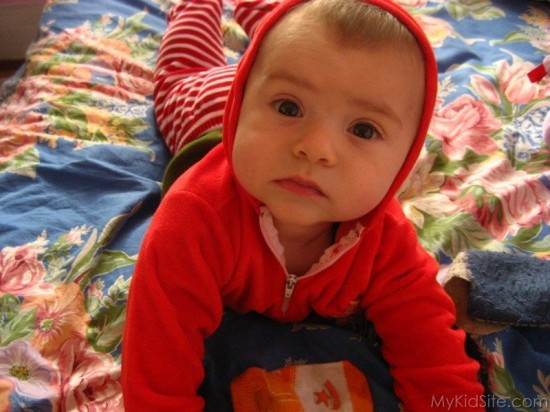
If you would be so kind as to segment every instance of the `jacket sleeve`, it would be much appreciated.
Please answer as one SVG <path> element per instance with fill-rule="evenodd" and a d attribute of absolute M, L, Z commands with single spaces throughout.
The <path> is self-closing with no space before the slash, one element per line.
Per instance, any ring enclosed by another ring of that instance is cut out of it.
<path fill-rule="evenodd" d="M 223 311 L 220 289 L 223 282 L 222 273 L 230 273 L 226 263 L 232 261 L 231 247 L 217 214 L 192 194 L 177 192 L 166 197 L 155 215 L 150 228 L 144 240 L 130 287 L 122 356 L 122 380 L 125 408 L 129 411 L 202 411 L 205 402 L 197 395 L 197 390 L 203 379 L 204 338 L 213 333 L 220 323 Z"/>
<path fill-rule="evenodd" d="M 366 315 L 373 323 L 383 342 L 383 354 L 389 364 L 394 381 L 395 391 L 407 412 L 448 411 L 484 411 L 483 387 L 478 381 L 479 364 L 467 356 L 465 350 L 465 333 L 455 328 L 455 312 L 453 303 L 436 280 L 438 264 L 419 244 L 414 228 L 398 209 L 386 221 L 381 242 L 381 248 L 375 264 L 372 282 L 365 300 Z"/>

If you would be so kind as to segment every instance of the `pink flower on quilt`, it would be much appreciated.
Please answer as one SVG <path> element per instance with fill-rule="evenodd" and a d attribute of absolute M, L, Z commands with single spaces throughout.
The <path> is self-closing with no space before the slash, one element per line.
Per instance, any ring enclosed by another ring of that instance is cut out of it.
<path fill-rule="evenodd" d="M 454 33 L 453 27 L 445 20 L 425 15 L 418 15 L 414 17 L 423 29 L 430 42 L 433 47 L 438 47 L 442 46 L 443 42 Z"/>
<path fill-rule="evenodd" d="M 21 306 L 21 310 L 30 309 L 36 309 L 35 331 L 31 341 L 32 345 L 40 351 L 44 356 L 48 356 L 57 350 L 63 342 L 70 338 L 75 337 L 80 339 L 84 339 L 86 335 L 86 330 L 90 317 L 85 308 L 83 295 L 78 285 L 72 283 L 68 285 L 64 284 L 57 284 L 51 292 L 26 297 Z"/>
<path fill-rule="evenodd" d="M 424 148 L 412 172 L 399 190 L 398 197 L 406 216 L 419 228 L 423 228 L 426 214 L 439 218 L 458 212 L 458 206 L 451 202 L 444 194 L 440 193 L 440 189 L 445 181 L 445 175 L 441 172 L 436 172 L 432 171 L 436 155 L 428 152 Z"/>
<path fill-rule="evenodd" d="M 131 50 L 125 42 L 102 38 L 103 46 L 98 51 L 98 55 L 93 59 L 97 71 L 101 70 L 106 74 L 113 77 L 115 81 L 115 85 L 95 85 L 94 91 L 105 94 L 112 97 L 127 101 L 131 98 L 138 100 L 144 100 L 146 96 L 151 95 L 153 90 L 153 69 L 145 64 L 139 61 L 131 56 Z"/>
<path fill-rule="evenodd" d="M 77 339 L 69 339 L 60 347 L 58 363 L 62 376 L 62 392 L 61 407 L 68 411 L 123 411 L 121 386 L 119 382 L 120 366 L 116 364 L 110 355 L 96 352 L 86 341 Z"/>
<path fill-rule="evenodd" d="M 122 58 L 118 57 L 109 62 L 115 72 L 116 84 L 129 92 L 138 95 L 133 98 L 143 99 L 143 97 L 151 95 L 153 91 L 153 71 L 151 68 L 136 60 L 131 59 L 128 55 Z"/>
<path fill-rule="evenodd" d="M 82 236 L 87 234 L 89 232 L 89 228 L 85 225 L 81 225 L 83 226 L 73 228 L 64 236 L 64 240 L 70 245 L 81 245 L 83 241 Z"/>
<path fill-rule="evenodd" d="M 502 127 L 501 121 L 493 115 L 486 106 L 469 95 L 462 95 L 455 100 L 435 112 L 430 127 L 429 133 L 435 138 L 442 142 L 442 149 L 445 156 L 452 160 L 463 160 L 467 147 L 478 154 L 491 154 L 499 148 L 491 136 Z"/>
<path fill-rule="evenodd" d="M 22 246 L 12 247 L 5 247 L 0 252 L 0 296 L 7 293 L 19 296 L 23 296 L 33 291 L 40 283 L 43 279 L 46 272 L 43 264 L 38 258 L 38 254 L 44 252 L 42 248 L 36 244 L 31 243 Z"/>
<path fill-rule="evenodd" d="M 545 92 L 541 85 L 537 84 L 531 83 L 526 74 L 535 67 L 531 62 L 515 61 L 510 65 L 507 61 L 502 61 L 497 63 L 497 77 L 499 88 L 510 102 L 516 104 L 526 104 L 544 97 Z"/>
<path fill-rule="evenodd" d="M 37 134 L 43 131 L 43 127 L 39 124 L 43 121 L 43 115 L 36 113 L 27 113 L 27 103 L 19 101 L 12 105 L 9 101 L 0 108 L 0 164 L 5 164 L 12 160 L 37 144 Z"/>
<path fill-rule="evenodd" d="M 39 136 L 43 135 L 47 126 L 43 114 L 34 111 L 39 103 L 44 100 L 44 95 L 49 94 L 52 85 L 43 79 L 32 77 L 30 78 L 23 78 L 19 81 L 14 93 L 9 96 L 0 106 L 0 164 L 5 164 L 11 161 L 18 156 L 22 155 L 35 147 Z"/>
<path fill-rule="evenodd" d="M 90 286 L 89 284 L 88 290 L 87 292 L 89 297 L 94 297 L 99 300 L 103 297 L 103 293 L 104 281 L 102 280 L 98 280 L 94 281 Z"/>
<path fill-rule="evenodd" d="M 550 222 L 550 190 L 534 175 L 529 175 L 523 171 L 514 169 L 507 158 L 498 157 L 479 164 L 471 165 L 467 171 L 463 169 L 458 170 L 455 176 L 449 177 L 442 191 L 464 210 L 468 211 L 473 214 L 481 225 L 497 240 L 502 240 L 509 234 L 516 234 L 521 227 L 531 227 L 542 222 Z"/>
<path fill-rule="evenodd" d="M 13 342 L 4 348 L 0 348 L 0 376 L 10 381 L 14 384 L 16 391 L 24 395 L 36 398 L 52 398 L 52 386 L 56 384 L 57 378 L 55 371 L 51 366 L 28 342 L 22 340 L 18 340 Z"/>
<path fill-rule="evenodd" d="M 471 84 L 476 94 L 480 96 L 487 102 L 494 105 L 500 105 L 501 99 L 495 85 L 486 78 L 476 74 L 471 75 Z"/>

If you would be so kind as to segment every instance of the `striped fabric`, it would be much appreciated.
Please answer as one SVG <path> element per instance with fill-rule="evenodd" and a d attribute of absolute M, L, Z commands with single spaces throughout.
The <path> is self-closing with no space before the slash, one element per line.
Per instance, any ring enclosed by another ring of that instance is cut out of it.
<path fill-rule="evenodd" d="M 168 14 L 168 27 L 160 48 L 155 75 L 155 113 L 159 127 L 168 147 L 172 154 L 176 154 L 184 145 L 213 130 L 221 128 L 223 113 L 227 97 L 235 72 L 236 66 L 227 64 L 222 41 L 221 22 L 222 4 L 220 0 L 203 0 L 199 2 L 183 1 L 175 5 Z M 262 17 L 272 9 L 276 3 L 259 0 L 238 3 L 235 8 L 235 20 L 240 24 L 247 34 L 251 35 Z"/>

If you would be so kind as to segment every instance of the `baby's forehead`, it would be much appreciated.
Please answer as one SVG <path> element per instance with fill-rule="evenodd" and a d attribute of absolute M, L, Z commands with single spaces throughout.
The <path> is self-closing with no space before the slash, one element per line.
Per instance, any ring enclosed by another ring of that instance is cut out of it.
<path fill-rule="evenodd" d="M 310 0 L 300 4 L 289 10 L 272 28 L 268 34 L 269 37 L 286 38 L 301 36 L 306 36 L 313 31 L 324 31 L 330 33 L 336 42 L 346 45 L 371 47 L 375 46 L 379 47 L 385 44 L 390 44 L 395 47 L 401 46 L 405 48 L 413 46 L 419 49 L 417 39 L 399 19 L 387 10 L 359 0 Z"/>
<path fill-rule="evenodd" d="M 412 34 L 397 20 L 391 24 L 400 25 L 399 36 L 395 32 L 395 28 L 391 35 L 385 35 L 386 31 L 384 27 L 373 30 L 367 30 L 343 29 L 329 19 L 313 19 L 308 14 L 299 13 L 299 5 L 297 9 L 282 17 L 265 36 L 256 59 L 256 63 L 271 54 L 276 50 L 284 50 L 291 51 L 298 45 L 302 47 L 311 45 L 319 39 L 315 34 L 321 34 L 334 45 L 341 49 L 352 49 L 369 51 L 376 50 L 389 50 L 398 51 L 404 65 L 423 66 L 423 56 L 420 46 Z"/>

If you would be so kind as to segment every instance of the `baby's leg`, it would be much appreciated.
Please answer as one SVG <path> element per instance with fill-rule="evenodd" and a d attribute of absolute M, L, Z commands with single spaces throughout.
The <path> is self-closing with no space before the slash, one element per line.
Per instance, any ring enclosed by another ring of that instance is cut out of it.
<path fill-rule="evenodd" d="M 158 59 L 158 65 L 164 68 L 190 69 L 216 67 L 225 65 L 220 25 L 221 21 L 222 4 L 220 0 L 203 0 L 199 1 L 183 0 L 172 7 L 168 14 L 169 25 L 165 33 L 160 49 Z"/>
<path fill-rule="evenodd" d="M 155 87 L 154 94 L 157 122 L 164 138 L 172 154 L 177 153 L 183 145 L 217 128 L 221 128 L 223 112 L 228 92 L 234 76 L 235 67 L 227 65 L 222 43 L 221 20 L 222 4 L 220 0 L 203 0 L 196 2 L 192 0 L 185 0 L 176 4 L 170 11 L 168 17 L 169 24 L 160 47 L 155 75 Z"/>
<path fill-rule="evenodd" d="M 267 14 L 276 7 L 279 1 L 263 0 L 239 0 L 235 6 L 234 17 L 237 22 L 243 29 L 248 36 L 251 37 L 258 24 L 263 18 Z"/>

